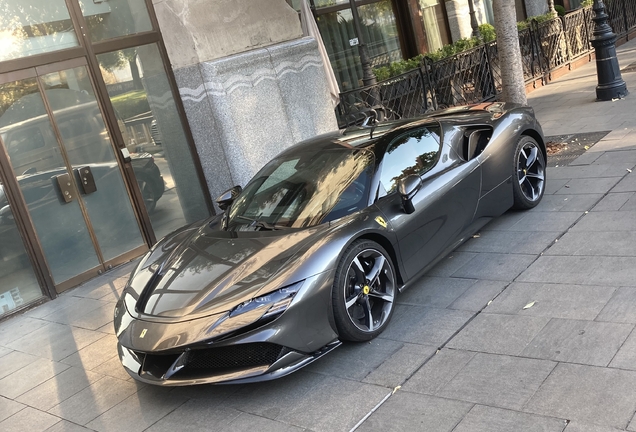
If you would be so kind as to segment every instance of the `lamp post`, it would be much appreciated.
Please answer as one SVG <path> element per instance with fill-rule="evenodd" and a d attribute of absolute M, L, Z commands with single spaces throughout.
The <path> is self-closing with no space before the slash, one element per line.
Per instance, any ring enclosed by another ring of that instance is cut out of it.
<path fill-rule="evenodd" d="M 479 37 L 480 33 L 479 32 L 479 26 L 478 22 L 476 18 L 476 14 L 474 6 L 474 0 L 468 0 L 469 8 L 469 12 L 472 30 L 472 37 Z"/>
<path fill-rule="evenodd" d="M 358 43 L 358 48 L 363 74 L 363 85 L 367 86 L 376 84 L 376 78 L 372 71 L 372 68 L 368 56 L 366 48 L 366 44 L 362 35 L 360 24 L 360 20 L 355 0 L 349 0 L 353 18 L 354 30 Z"/>
<path fill-rule="evenodd" d="M 617 37 L 608 22 L 610 18 L 605 11 L 605 6 L 602 0 L 594 0 L 593 7 L 595 14 L 593 19 L 595 26 L 591 43 L 595 50 L 598 81 L 598 85 L 596 88 L 597 100 L 604 101 L 625 97 L 628 93 L 626 85 L 622 78 L 616 54 L 615 42 Z"/>

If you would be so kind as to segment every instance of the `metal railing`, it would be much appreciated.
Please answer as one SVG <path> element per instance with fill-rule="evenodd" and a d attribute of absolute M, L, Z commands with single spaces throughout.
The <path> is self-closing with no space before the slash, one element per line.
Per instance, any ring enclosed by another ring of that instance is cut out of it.
<path fill-rule="evenodd" d="M 492 42 L 432 63 L 427 57 L 419 68 L 376 84 L 341 93 L 337 113 L 340 127 L 362 123 L 370 109 L 380 110 L 385 118 L 390 119 L 415 117 L 438 109 L 495 99 L 502 89 L 501 70 L 496 42 Z M 552 71 L 591 53 L 593 49 L 590 43 L 594 28 L 592 7 L 587 7 L 570 12 L 564 16 L 543 22 L 532 21 L 527 28 L 519 32 L 519 37 L 524 75 L 527 84 L 538 79 L 547 79 Z M 621 38 L 636 29 L 636 0 L 605 0 L 614 31 Z"/>

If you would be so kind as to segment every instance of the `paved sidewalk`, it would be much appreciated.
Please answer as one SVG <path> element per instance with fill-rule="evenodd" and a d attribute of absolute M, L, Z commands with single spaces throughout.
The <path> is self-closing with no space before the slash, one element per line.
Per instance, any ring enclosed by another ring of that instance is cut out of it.
<path fill-rule="evenodd" d="M 357 426 L 359 431 L 505 431 L 604 432 L 636 429 L 636 228 L 636 174 L 629 171 L 636 168 L 636 72 L 623 75 L 633 95 L 616 102 L 593 102 L 596 83 L 594 64 L 590 64 L 529 95 L 547 135 L 612 130 L 604 139 L 567 166 L 549 169 L 546 198 L 530 212 L 510 212 L 494 221 L 401 296 L 392 322 L 383 336 L 365 344 L 346 344 L 307 368 L 277 381 L 250 385 L 159 388 L 136 383 L 120 368 L 112 327 L 112 310 L 133 264 L 121 267 L 22 315 L 0 323 L 0 429 L 4 431 L 205 431 L 347 431 Z M 622 68 L 636 61 L 636 42 L 618 48 Z"/>

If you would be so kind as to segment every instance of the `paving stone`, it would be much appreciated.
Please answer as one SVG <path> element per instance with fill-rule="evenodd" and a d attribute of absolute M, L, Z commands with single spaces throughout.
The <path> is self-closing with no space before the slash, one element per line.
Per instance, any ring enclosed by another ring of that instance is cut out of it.
<path fill-rule="evenodd" d="M 609 426 L 601 426 L 588 423 L 585 423 L 577 421 L 573 421 L 569 423 L 564 432 L 617 432 L 620 430 Z"/>
<path fill-rule="evenodd" d="M 580 256 L 584 255 L 591 256 L 636 256 L 636 248 L 633 247 L 636 240 L 636 231 L 616 231 L 594 232 L 582 232 L 570 231 L 550 247 L 544 254 L 547 255 Z"/>
<path fill-rule="evenodd" d="M 46 317 L 81 301 L 81 299 L 77 297 L 73 297 L 66 292 L 56 298 L 55 301 L 49 301 L 30 310 L 23 315 L 33 318 L 39 318 L 41 319 Z"/>
<path fill-rule="evenodd" d="M 116 302 L 108 302 L 100 301 L 102 305 L 88 313 L 81 316 L 68 323 L 76 327 L 92 330 L 96 330 L 106 325 L 113 326 L 114 311 Z"/>
<path fill-rule="evenodd" d="M 46 359 L 40 358 L 39 359 L 25 367 L 6 376 L 0 380 L 0 395 L 13 399 L 37 386 L 67 369 L 70 366 Z"/>
<path fill-rule="evenodd" d="M 158 421 L 146 430 L 146 432 L 197 432 L 207 430 L 213 425 L 214 429 L 221 431 L 228 427 L 232 421 L 242 415 L 240 411 L 230 408 L 220 400 L 216 403 L 211 403 L 206 400 L 190 400 L 179 407 Z M 267 420 L 262 417 L 259 418 Z M 260 429 L 256 428 L 255 431 Z"/>
<path fill-rule="evenodd" d="M 510 315 L 496 315 L 485 313 L 481 313 L 473 320 L 456 336 L 446 345 L 450 348 L 499 354 L 519 355 L 548 322 L 550 318 Z"/>
<path fill-rule="evenodd" d="M 490 354 L 478 353 L 450 382 L 437 392 L 437 396 L 467 401 L 490 406 L 519 410 L 537 390 L 557 364 L 551 361 L 530 359 Z"/>
<path fill-rule="evenodd" d="M 113 302 L 116 302 L 119 298 L 125 286 L 129 279 L 128 277 L 119 277 L 121 278 L 111 279 L 97 278 L 73 290 L 72 295 L 76 297 L 81 297 Z"/>
<path fill-rule="evenodd" d="M 548 174 L 547 180 L 545 184 L 545 188 L 544 195 L 552 195 L 556 193 L 560 189 L 568 183 L 569 179 L 550 179 Z M 576 160 L 570 163 L 572 166 Z M 582 158 L 581 157 L 585 155 L 580 156 L 577 160 Z"/>
<path fill-rule="evenodd" d="M 38 360 L 38 357 L 28 354 L 17 351 L 14 351 L 0 358 L 0 379 L 10 375 L 15 372 L 33 363 Z"/>
<path fill-rule="evenodd" d="M 478 254 L 456 251 L 454 251 L 444 258 L 426 273 L 428 276 L 449 277 L 458 269 L 465 264 L 474 258 Z"/>
<path fill-rule="evenodd" d="M 225 426 L 221 429 L 215 429 L 224 432 L 240 432 L 254 430 L 252 431 L 265 432 L 301 432 L 307 430 L 295 426 L 279 422 L 250 414 L 243 413 L 236 418 L 232 420 Z"/>
<path fill-rule="evenodd" d="M 596 321 L 606 321 L 620 323 L 629 323 L 636 324 L 636 288 L 622 287 L 617 290 L 605 306 L 596 319 Z"/>
<path fill-rule="evenodd" d="M 604 152 L 599 158 L 594 161 L 594 164 L 619 166 L 624 168 L 633 168 L 636 163 L 636 150 L 620 150 L 618 151 L 612 151 Z"/>
<path fill-rule="evenodd" d="M 600 285 L 611 286 L 636 286 L 636 257 L 562 256 L 542 256 L 517 278 L 518 282 L 540 282 L 574 284 Z"/>
<path fill-rule="evenodd" d="M 617 288 L 614 287 L 558 284 L 524 283 L 514 282 L 486 308 L 485 312 L 493 314 L 518 314 L 526 316 L 536 316 L 571 319 L 594 320 L 610 299 Z M 530 308 L 523 309 L 526 305 L 534 303 Z"/>
<path fill-rule="evenodd" d="M 543 212 L 537 211 L 535 212 L 508 212 L 503 216 L 514 215 L 507 218 L 502 222 L 495 220 L 484 227 L 482 231 L 494 230 L 498 231 L 529 232 L 543 232 L 552 231 L 562 233 L 578 220 L 581 215 L 580 211 L 568 212 Z"/>
<path fill-rule="evenodd" d="M 89 386 L 53 407 L 48 412 L 62 418 L 81 425 L 85 425 L 89 422 L 130 396 L 136 392 L 138 388 L 136 384 L 127 381 L 123 381 L 110 377 L 104 377 L 90 384 Z"/>
<path fill-rule="evenodd" d="M 44 319 L 62 324 L 68 324 L 73 325 L 75 321 L 84 316 L 91 313 L 105 304 L 98 300 L 87 298 L 80 298 L 77 302 L 56 311 L 52 314 L 47 315 Z"/>
<path fill-rule="evenodd" d="M 633 212 L 636 211 L 636 193 L 630 197 L 627 201 L 620 209 L 620 211 L 629 211 Z"/>
<path fill-rule="evenodd" d="M 636 332 L 632 332 L 628 337 L 614 357 L 610 363 L 609 367 L 621 369 L 636 370 Z"/>
<path fill-rule="evenodd" d="M 536 259 L 535 255 L 481 253 L 453 273 L 452 277 L 507 281 L 512 281 L 527 268 Z"/>
<path fill-rule="evenodd" d="M 261 383 L 243 387 L 237 392 L 226 398 L 232 408 L 311 430 L 321 431 L 350 430 L 369 412 L 391 392 L 384 387 L 353 381 L 331 376 L 325 376 L 304 371 L 299 372 L 270 383 Z M 333 396 L 337 390 L 337 397 Z"/>
<path fill-rule="evenodd" d="M 133 379 L 126 371 L 123 367 L 120 361 L 118 356 L 116 355 L 93 369 L 93 373 L 94 372 L 98 374 L 110 376 L 124 381 Z"/>
<path fill-rule="evenodd" d="M 393 388 L 400 385 L 428 360 L 436 351 L 438 347 L 431 345 L 426 345 L 410 344 L 406 343 L 396 352 L 391 357 L 387 359 L 364 378 L 362 382 Z"/>
<path fill-rule="evenodd" d="M 1 396 L 0 397 L 0 422 L 25 408 L 25 405 L 22 404 Z"/>
<path fill-rule="evenodd" d="M 603 194 L 609 191 L 620 181 L 621 177 L 596 177 L 592 178 L 579 178 L 571 179 L 561 188 L 554 193 L 557 195 L 592 194 Z"/>
<path fill-rule="evenodd" d="M 11 353 L 15 351 L 7 348 L 1 347 L 0 348 L 0 357 L 2 357 Z"/>
<path fill-rule="evenodd" d="M 557 366 L 553 372 L 524 407 L 523 411 L 561 418 L 590 423 L 603 426 L 610 426 L 622 429 L 626 427 L 636 409 L 636 372 L 563 363 Z"/>
<path fill-rule="evenodd" d="M 480 311 L 492 300 L 503 291 L 509 282 L 501 281 L 480 280 L 475 283 L 461 296 L 450 305 L 449 308 L 476 312 Z"/>
<path fill-rule="evenodd" d="M 431 396 L 400 391 L 391 397 L 356 430 L 361 432 L 368 431 L 423 431 L 450 432 L 468 412 L 473 404 L 457 401 L 438 398 Z"/>
<path fill-rule="evenodd" d="M 601 231 L 636 231 L 636 211 L 616 211 L 614 212 L 592 212 L 586 215 L 572 228 L 572 231 L 596 232 Z"/>
<path fill-rule="evenodd" d="M 358 343 L 345 343 L 328 355 L 313 363 L 305 369 L 312 372 L 360 381 L 380 365 L 403 347 L 404 343 L 391 340 L 377 338 L 368 342 Z"/>
<path fill-rule="evenodd" d="M 118 357 L 117 352 L 117 338 L 113 335 L 105 335 L 100 339 L 65 358 L 61 360 L 61 362 L 74 366 L 82 367 L 87 370 L 92 370 L 109 360 Z"/>
<path fill-rule="evenodd" d="M 92 430 L 76 424 L 70 422 L 66 420 L 62 420 L 57 423 L 46 430 L 46 432 L 88 432 L 92 431 Z"/>
<path fill-rule="evenodd" d="M 560 232 L 534 232 L 528 231 L 524 232 L 516 231 L 512 232 L 508 231 L 486 231 L 476 238 L 472 238 L 459 248 L 458 250 L 466 252 L 512 254 L 533 254 L 538 255 L 560 235 Z"/>
<path fill-rule="evenodd" d="M 612 323 L 602 323 L 590 321 L 556 319 L 552 319 L 522 352 L 523 356 L 566 362 L 600 366 L 607 366 L 633 329 L 633 325 Z"/>
<path fill-rule="evenodd" d="M 434 345 L 438 346 L 445 342 L 467 322 L 472 317 L 473 313 L 468 311 L 430 308 L 424 307 L 404 305 L 397 305 L 391 322 L 382 335 L 383 338 L 412 343 L 427 345 Z"/>
<path fill-rule="evenodd" d="M 44 431 L 60 421 L 59 418 L 49 414 L 30 407 L 27 407 L 1 422 L 0 423 L 0 429 L 4 432 L 23 432 L 27 431 L 32 432 L 39 432 Z"/>
<path fill-rule="evenodd" d="M 611 192 L 636 192 L 636 176 L 633 172 L 626 175 L 616 186 Z"/>
<path fill-rule="evenodd" d="M 578 166 L 562 166 L 549 168 L 548 173 L 549 180 L 562 179 L 584 179 L 604 177 L 621 177 L 625 174 L 625 170 L 619 170 L 612 165 L 580 165 Z M 596 148 L 596 144 L 595 146 L 592 148 Z"/>
<path fill-rule="evenodd" d="M 70 367 L 54 377 L 33 388 L 20 396 L 16 400 L 43 411 L 47 411 L 56 405 L 88 387 L 88 386 L 103 377 L 95 373 L 74 367 Z"/>
<path fill-rule="evenodd" d="M 90 422 L 86 426 L 97 431 L 107 431 L 114 430 L 119 431 L 128 430 L 139 431 L 144 430 L 174 410 L 187 401 L 186 398 L 173 395 L 170 388 L 158 388 L 149 386 L 142 389 L 111 408 Z"/>
<path fill-rule="evenodd" d="M 24 336 L 29 334 L 47 324 L 48 322 L 24 315 L 13 317 L 0 323 L 0 345 L 8 346 L 12 342 Z"/>
<path fill-rule="evenodd" d="M 571 166 L 575 166 L 588 165 L 592 164 L 599 159 L 603 152 L 586 152 L 567 165 Z"/>
<path fill-rule="evenodd" d="M 575 195 L 567 194 L 561 194 L 557 195 L 544 195 L 539 205 L 533 209 L 528 210 L 532 212 L 556 212 L 560 211 L 569 212 L 583 212 L 592 208 L 603 198 L 603 194 L 579 194 Z"/>
<path fill-rule="evenodd" d="M 400 293 L 397 299 L 397 303 L 441 308 L 447 307 L 468 290 L 476 281 L 469 279 L 430 277 L 423 277 L 412 285 L 402 293 Z"/>
<path fill-rule="evenodd" d="M 443 348 L 410 378 L 402 387 L 406 391 L 433 395 L 438 392 L 468 364 L 477 353 L 472 352 Z"/>
<path fill-rule="evenodd" d="M 604 197 L 591 211 L 619 211 L 627 202 L 634 194 L 633 192 L 625 193 L 617 193 L 611 192 Z"/>
<path fill-rule="evenodd" d="M 562 432 L 567 423 L 565 419 L 560 419 L 549 417 L 544 417 L 508 410 L 479 405 L 475 405 L 467 415 L 462 420 L 452 432 L 508 432 L 513 431 L 536 432 Z"/>
<path fill-rule="evenodd" d="M 9 344 L 9 347 L 24 352 L 58 361 L 81 349 L 95 341 L 105 336 L 101 333 L 95 332 L 66 325 L 55 323 L 48 323 L 48 324 Z"/>

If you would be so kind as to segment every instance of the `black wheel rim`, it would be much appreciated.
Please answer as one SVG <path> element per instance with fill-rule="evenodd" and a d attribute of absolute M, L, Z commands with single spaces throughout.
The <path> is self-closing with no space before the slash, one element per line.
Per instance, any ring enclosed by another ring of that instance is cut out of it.
<path fill-rule="evenodd" d="M 348 316 L 353 324 L 360 330 L 364 332 L 372 332 L 383 326 L 389 318 L 392 310 L 395 296 L 395 285 L 394 274 L 389 259 L 380 251 L 373 249 L 367 249 L 358 253 L 349 265 L 344 293 L 344 301 Z"/>
<path fill-rule="evenodd" d="M 526 199 L 533 203 L 540 199 L 543 191 L 545 179 L 545 164 L 543 156 L 539 147 L 533 142 L 525 143 L 519 153 L 517 165 L 518 179 L 520 189 Z"/>

